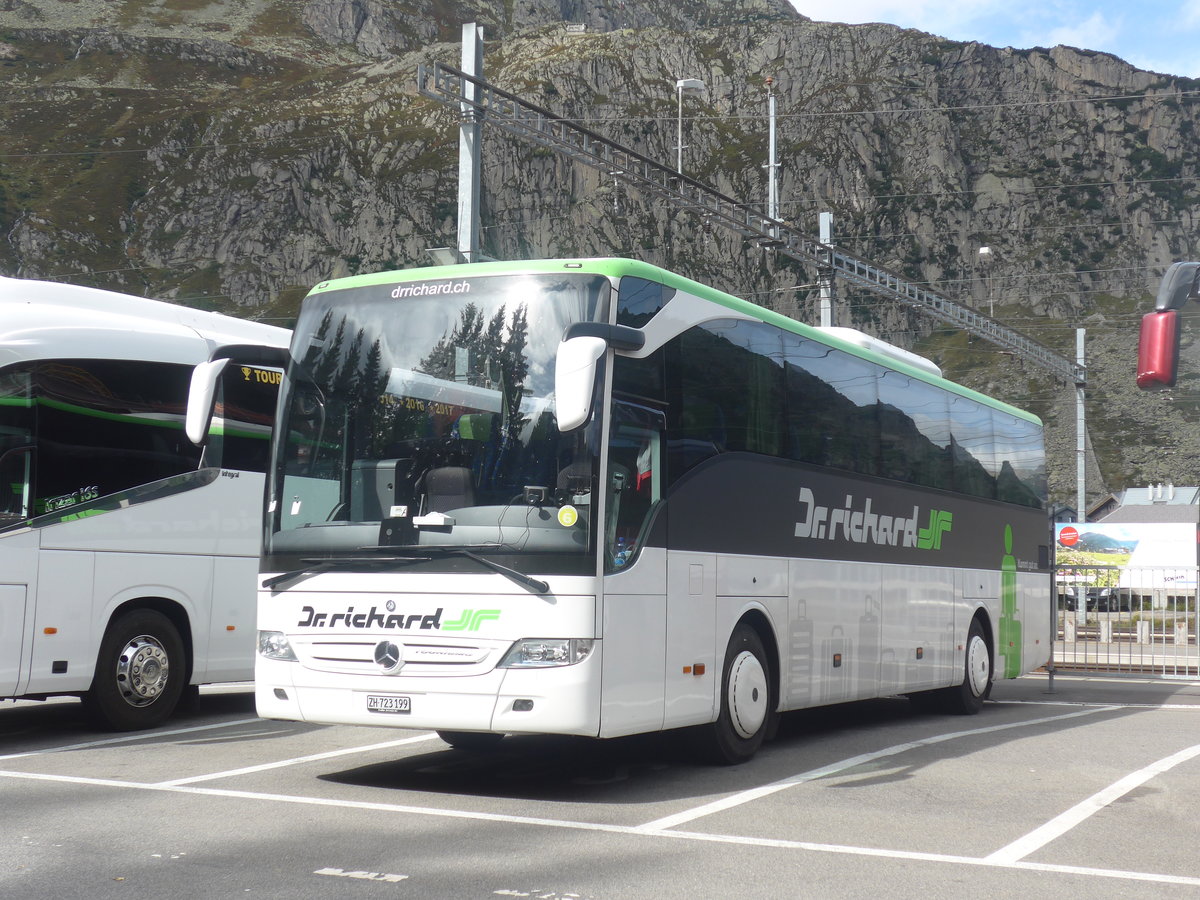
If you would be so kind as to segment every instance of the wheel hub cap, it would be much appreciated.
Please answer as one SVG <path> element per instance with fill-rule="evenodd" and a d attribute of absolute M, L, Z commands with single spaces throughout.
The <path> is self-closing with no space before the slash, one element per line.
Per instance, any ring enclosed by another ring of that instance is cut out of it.
<path fill-rule="evenodd" d="M 755 655 L 744 650 L 735 658 L 730 671 L 728 702 L 731 720 L 737 733 L 743 738 L 751 738 L 761 727 L 768 713 L 768 695 L 766 674 L 761 663 Z"/>
<path fill-rule="evenodd" d="M 119 690 L 126 702 L 135 707 L 144 707 L 154 702 L 162 693 L 169 678 L 169 661 L 167 653 L 161 643 L 150 635 L 141 635 L 130 640 L 118 658 L 116 677 Z"/>
<path fill-rule="evenodd" d="M 973 636 L 968 644 L 967 653 L 967 670 L 969 686 L 974 696 L 982 696 L 988 685 L 989 667 L 989 656 L 987 647 L 983 639 L 977 636 Z"/>

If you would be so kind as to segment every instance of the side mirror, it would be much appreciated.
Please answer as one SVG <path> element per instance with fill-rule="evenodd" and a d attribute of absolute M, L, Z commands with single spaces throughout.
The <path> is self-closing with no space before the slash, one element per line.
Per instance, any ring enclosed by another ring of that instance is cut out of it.
<path fill-rule="evenodd" d="M 1156 311 L 1178 310 L 1183 308 L 1187 301 L 1200 299 L 1200 262 L 1176 262 L 1169 267 L 1160 284 L 1156 299 Z"/>
<path fill-rule="evenodd" d="M 563 340 L 558 346 L 555 370 L 555 390 L 557 426 L 561 432 L 572 431 L 585 423 L 590 415 L 596 377 L 597 363 L 604 356 L 608 345 L 602 337 L 579 336 Z"/>
<path fill-rule="evenodd" d="M 211 422 L 217 384 L 224 369 L 229 362 L 229 358 L 222 358 L 197 365 L 193 371 L 190 383 L 185 423 L 185 432 L 189 440 L 195 445 L 200 446 L 204 444 Z"/>

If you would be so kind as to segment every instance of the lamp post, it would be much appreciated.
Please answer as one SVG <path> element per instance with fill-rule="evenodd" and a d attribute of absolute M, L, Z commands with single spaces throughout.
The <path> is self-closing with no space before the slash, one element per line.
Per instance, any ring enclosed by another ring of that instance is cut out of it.
<path fill-rule="evenodd" d="M 683 144 L 682 125 L 683 97 L 685 93 L 692 94 L 699 94 L 706 88 L 703 80 L 691 78 L 684 79 L 678 79 L 676 84 L 677 98 L 677 173 L 682 174 L 682 164 Z"/>

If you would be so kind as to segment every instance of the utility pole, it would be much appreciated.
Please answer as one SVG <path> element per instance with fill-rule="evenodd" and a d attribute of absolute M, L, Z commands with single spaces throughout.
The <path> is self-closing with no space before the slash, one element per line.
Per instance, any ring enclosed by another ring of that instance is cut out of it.
<path fill-rule="evenodd" d="M 683 171 L 682 163 L 683 159 L 683 97 L 685 93 L 692 94 L 699 94 L 706 88 L 703 80 L 691 78 L 677 79 L 676 86 L 677 98 L 678 102 L 677 113 L 676 172 L 681 175 Z"/>
<path fill-rule="evenodd" d="M 772 76 L 767 76 L 765 84 L 768 97 L 768 115 L 769 129 L 768 152 L 768 162 L 765 167 L 768 171 L 768 185 L 767 216 L 771 223 L 775 223 L 779 219 L 777 173 L 778 167 L 776 133 L 776 102 L 773 90 L 774 80 Z M 773 224 L 770 227 L 773 233 L 776 229 Z"/>
<path fill-rule="evenodd" d="M 464 98 L 460 105 L 458 201 L 458 251 L 466 262 L 477 262 L 480 251 L 480 217 L 482 124 L 483 112 L 478 103 L 480 90 L 478 82 L 464 78 L 461 87 Z M 473 79 L 483 79 L 483 29 L 475 23 L 467 23 L 462 26 L 462 71 Z"/>
<path fill-rule="evenodd" d="M 823 258 L 818 267 L 819 295 L 820 299 L 820 326 L 824 328 L 833 327 L 835 323 L 834 310 L 834 282 L 835 274 L 832 262 L 833 228 L 833 213 L 826 211 L 819 213 L 819 243 L 826 248 L 822 254 Z"/>
<path fill-rule="evenodd" d="M 1085 411 L 1085 383 L 1077 378 L 1075 383 L 1076 395 L 1076 422 L 1077 432 L 1076 453 L 1077 521 L 1081 523 L 1086 522 L 1086 434 Z M 1078 371 L 1085 371 L 1085 328 L 1076 328 L 1076 365 Z M 1086 604 L 1077 599 L 1078 611 L 1086 615 Z"/>

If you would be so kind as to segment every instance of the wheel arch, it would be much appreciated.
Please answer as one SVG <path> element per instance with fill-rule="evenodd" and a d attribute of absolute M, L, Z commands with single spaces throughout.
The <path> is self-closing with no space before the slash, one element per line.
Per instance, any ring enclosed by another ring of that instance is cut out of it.
<path fill-rule="evenodd" d="M 745 611 L 734 625 L 735 630 L 739 624 L 746 624 L 757 632 L 767 654 L 767 661 L 769 668 L 769 682 L 773 695 L 772 710 L 778 710 L 782 694 L 780 652 L 774 628 L 765 612 L 756 606 Z"/>
<path fill-rule="evenodd" d="M 178 601 L 159 596 L 147 595 L 124 600 L 112 610 L 105 625 L 104 634 L 124 615 L 139 610 L 150 610 L 160 613 L 170 621 L 178 631 L 184 647 L 186 666 L 185 686 L 190 682 L 194 669 L 194 643 L 190 617 L 186 608 Z"/>
<path fill-rule="evenodd" d="M 991 649 L 991 658 L 993 681 L 995 673 L 995 667 L 999 652 L 995 628 L 993 626 L 991 613 L 986 606 L 980 604 L 975 610 L 971 619 L 967 623 L 967 628 L 963 633 L 964 639 L 969 632 L 972 622 L 978 621 L 984 633 L 985 640 Z"/>

